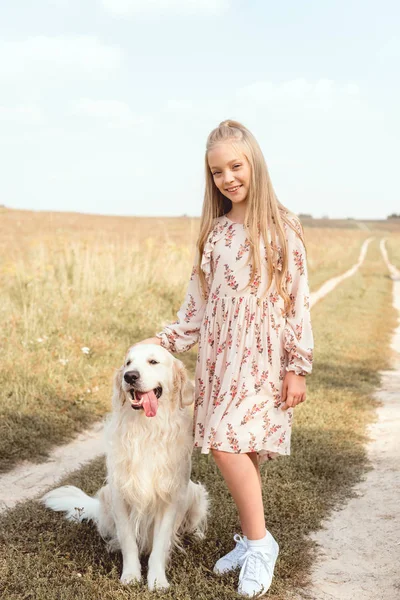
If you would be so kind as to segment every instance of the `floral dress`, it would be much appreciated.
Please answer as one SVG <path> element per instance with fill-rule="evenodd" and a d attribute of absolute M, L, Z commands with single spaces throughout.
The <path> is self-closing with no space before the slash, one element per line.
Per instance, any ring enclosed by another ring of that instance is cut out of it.
<path fill-rule="evenodd" d="M 250 245 L 243 225 L 223 216 L 216 218 L 204 248 L 201 263 L 208 285 L 207 299 L 203 299 L 196 264 L 193 267 L 185 298 L 177 314 L 178 319 L 156 334 L 164 348 L 176 353 L 184 352 L 198 342 L 198 350 L 195 374 L 195 396 L 193 425 L 194 447 L 200 448 L 202 453 L 208 454 L 211 448 L 232 453 L 257 452 L 259 463 L 277 456 L 290 454 L 290 443 L 293 409 L 282 410 L 282 385 L 286 371 L 294 371 L 298 374 L 311 374 L 313 357 L 313 336 L 310 315 L 309 292 L 305 248 L 296 232 L 284 223 L 288 248 L 287 290 L 291 298 L 291 310 L 286 318 L 282 316 L 283 300 L 278 294 L 274 281 L 265 298 L 261 298 L 268 276 L 265 245 L 260 235 L 261 274 L 243 291 L 249 280 L 251 265 L 245 264 Z M 299 227 L 299 222 L 292 218 L 294 226 Z M 282 269 L 280 260 L 276 268 Z"/>

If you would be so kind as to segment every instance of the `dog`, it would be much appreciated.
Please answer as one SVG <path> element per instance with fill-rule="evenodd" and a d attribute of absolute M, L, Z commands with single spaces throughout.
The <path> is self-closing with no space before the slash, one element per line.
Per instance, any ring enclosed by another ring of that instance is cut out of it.
<path fill-rule="evenodd" d="M 194 388 L 187 376 L 185 366 L 168 351 L 157 344 L 138 343 L 129 349 L 123 365 L 115 374 L 113 384 L 112 411 L 105 425 L 107 483 L 92 498 L 75 486 L 63 486 L 48 492 L 41 499 L 45 506 L 56 511 L 64 511 L 68 520 L 92 520 L 110 550 L 122 550 L 123 566 L 120 582 L 127 584 L 141 580 L 141 564 L 139 558 L 142 553 L 149 554 L 147 584 L 149 589 L 167 589 L 169 585 L 165 572 L 173 547 L 185 552 L 181 545 L 182 534 L 189 533 L 202 540 L 205 535 L 209 505 L 208 492 L 200 482 L 196 483 L 190 480 L 193 443 L 191 404 L 194 400 Z"/>

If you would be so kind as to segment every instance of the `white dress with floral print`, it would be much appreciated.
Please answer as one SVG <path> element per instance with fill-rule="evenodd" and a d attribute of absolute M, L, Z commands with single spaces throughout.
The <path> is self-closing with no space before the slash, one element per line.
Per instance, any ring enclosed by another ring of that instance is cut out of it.
<path fill-rule="evenodd" d="M 184 352 L 199 342 L 195 376 L 195 397 L 193 426 L 194 446 L 200 448 L 202 453 L 209 453 L 211 448 L 234 453 L 258 452 L 259 464 L 280 454 L 290 454 L 290 439 L 293 409 L 282 410 L 282 386 L 285 372 L 292 370 L 298 373 L 311 374 L 313 357 L 313 336 L 310 316 L 309 293 L 305 248 L 297 234 L 285 224 L 286 237 L 288 241 L 288 265 L 287 288 L 292 300 L 290 315 L 286 318 L 282 316 L 283 300 L 277 293 L 274 280 L 265 298 L 261 298 L 268 276 L 264 242 L 260 241 L 262 272 L 242 294 L 249 280 L 250 266 L 245 264 L 249 247 L 244 225 L 222 216 L 216 219 L 203 251 L 201 266 L 208 283 L 207 299 L 202 298 L 196 265 L 193 267 L 185 298 L 177 314 L 178 319 L 156 334 L 164 348 L 176 353 Z"/>

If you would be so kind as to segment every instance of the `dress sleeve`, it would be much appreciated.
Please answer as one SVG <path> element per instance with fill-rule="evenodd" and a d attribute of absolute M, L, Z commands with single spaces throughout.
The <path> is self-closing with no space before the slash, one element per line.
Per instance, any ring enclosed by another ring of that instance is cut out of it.
<path fill-rule="evenodd" d="M 205 309 L 207 302 L 208 292 L 205 299 L 203 298 L 200 281 L 197 268 L 197 264 L 193 264 L 192 270 L 186 292 L 185 298 L 177 313 L 177 320 L 164 326 L 163 330 L 154 335 L 161 340 L 160 345 L 170 351 L 176 353 L 181 353 L 186 351 L 196 344 L 200 335 L 200 330 Z"/>
<path fill-rule="evenodd" d="M 304 245 L 299 237 L 294 232 L 288 241 L 288 257 L 287 290 L 290 296 L 291 302 L 289 313 L 285 321 L 284 332 L 284 347 L 288 355 L 288 361 L 285 371 L 293 371 L 297 374 L 306 375 L 311 373 L 312 369 L 314 344 L 310 310 L 310 298 L 306 252 Z"/>

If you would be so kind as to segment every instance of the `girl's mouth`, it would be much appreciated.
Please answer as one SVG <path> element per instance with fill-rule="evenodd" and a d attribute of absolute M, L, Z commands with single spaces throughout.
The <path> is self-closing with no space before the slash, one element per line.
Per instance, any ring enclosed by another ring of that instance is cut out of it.
<path fill-rule="evenodd" d="M 233 187 L 234 188 L 227 188 L 227 191 L 230 193 L 234 193 L 239 189 L 242 187 L 242 183 L 241 185 Z"/>

